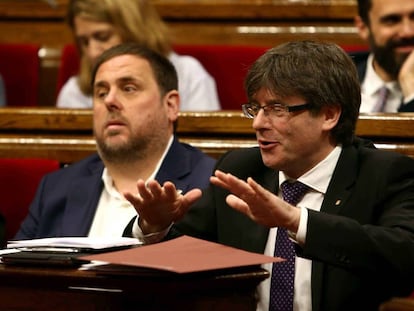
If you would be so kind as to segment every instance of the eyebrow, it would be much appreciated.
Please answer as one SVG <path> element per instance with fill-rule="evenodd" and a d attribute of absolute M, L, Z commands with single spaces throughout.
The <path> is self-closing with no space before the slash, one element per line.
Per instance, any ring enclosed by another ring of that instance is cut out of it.
<path fill-rule="evenodd" d="M 119 78 L 114 81 L 118 84 L 119 83 L 123 84 L 133 82 L 139 83 L 139 79 L 136 78 L 132 76 L 126 76 L 124 77 Z M 109 83 L 104 80 L 100 80 L 100 81 L 95 82 L 94 87 L 104 87 Z"/>

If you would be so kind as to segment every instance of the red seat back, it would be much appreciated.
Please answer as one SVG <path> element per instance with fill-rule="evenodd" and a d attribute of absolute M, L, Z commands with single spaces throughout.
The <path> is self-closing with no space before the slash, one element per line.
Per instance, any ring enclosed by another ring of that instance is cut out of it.
<path fill-rule="evenodd" d="M 213 76 L 216 82 L 220 102 L 223 110 L 240 110 L 242 104 L 246 103 L 247 99 L 244 88 L 244 80 L 248 70 L 252 63 L 264 53 L 269 48 L 260 46 L 204 45 L 178 45 L 173 48 L 178 53 L 184 55 L 191 55 L 198 59 L 209 73 Z"/>
<path fill-rule="evenodd" d="M 22 221 L 28 213 L 28 209 L 33 199 L 38 186 L 42 177 L 47 173 L 58 169 L 61 166 L 57 160 L 47 159 L 33 159 L 29 158 L 25 159 L 21 158 L 12 159 L 0 158 L 0 195 L 1 199 L 0 208 L 0 212 L 4 217 L 6 221 L 6 241 L 12 239 L 18 230 Z"/>
<path fill-rule="evenodd" d="M 33 44 L 8 44 L 4 43 L 0 45 L 0 73 L 3 77 L 6 93 L 6 98 L 7 106 L 38 106 L 39 86 L 40 60 L 38 55 L 40 46 Z"/>
<path fill-rule="evenodd" d="M 59 94 L 59 91 L 70 77 L 78 74 L 80 66 L 80 58 L 77 50 L 75 44 L 66 44 L 62 49 L 57 79 L 57 94 Z"/>

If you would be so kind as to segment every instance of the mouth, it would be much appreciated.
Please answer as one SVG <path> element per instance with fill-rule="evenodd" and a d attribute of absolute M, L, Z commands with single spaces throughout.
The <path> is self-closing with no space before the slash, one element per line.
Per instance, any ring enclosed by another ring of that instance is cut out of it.
<path fill-rule="evenodd" d="M 264 150 L 268 150 L 273 148 L 280 144 L 278 141 L 274 141 L 261 139 L 258 139 L 258 144 L 260 148 L 260 149 Z"/>
<path fill-rule="evenodd" d="M 410 53 L 414 50 L 414 46 L 412 45 L 407 45 L 403 46 L 397 46 L 395 47 L 395 51 L 399 53 L 409 54 Z"/>
<path fill-rule="evenodd" d="M 125 124 L 125 123 L 119 120 L 110 120 L 105 123 L 105 128 L 110 131 L 114 131 L 118 130 L 126 125 Z"/>
<path fill-rule="evenodd" d="M 411 53 L 414 49 L 414 38 L 410 38 L 408 39 L 404 39 L 397 41 L 392 44 L 395 51 L 399 53 Z"/>

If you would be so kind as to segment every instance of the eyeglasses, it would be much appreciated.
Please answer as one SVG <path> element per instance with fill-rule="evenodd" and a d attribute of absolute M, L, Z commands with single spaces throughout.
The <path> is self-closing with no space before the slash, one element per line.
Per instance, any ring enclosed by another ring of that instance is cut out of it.
<path fill-rule="evenodd" d="M 245 116 L 249 118 L 254 118 L 259 113 L 260 109 L 264 110 L 265 115 L 270 116 L 282 117 L 286 116 L 290 112 L 294 112 L 309 109 L 312 104 L 306 103 L 299 105 L 292 106 L 288 106 L 277 103 L 273 103 L 262 106 L 258 104 L 252 103 L 242 104 L 242 110 Z"/>

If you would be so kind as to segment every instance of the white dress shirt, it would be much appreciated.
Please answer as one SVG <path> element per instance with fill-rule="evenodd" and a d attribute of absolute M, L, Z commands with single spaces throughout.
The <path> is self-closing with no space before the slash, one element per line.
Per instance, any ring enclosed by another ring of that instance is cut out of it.
<path fill-rule="evenodd" d="M 361 101 L 360 112 L 365 113 L 373 112 L 375 106 L 378 101 L 379 95 L 379 90 L 384 86 L 388 87 L 389 93 L 388 98 L 386 103 L 384 107 L 384 112 L 397 112 L 400 106 L 403 95 L 401 90 L 397 81 L 385 82 L 378 76 L 373 67 L 373 54 L 370 54 L 367 60 L 367 66 L 365 76 L 363 81 L 361 85 Z"/>
<path fill-rule="evenodd" d="M 311 188 L 297 205 L 301 210 L 301 217 L 298 231 L 296 235 L 296 240 L 302 244 L 306 243 L 306 237 L 308 213 L 307 209 L 320 211 L 321 206 L 327 189 L 334 171 L 342 149 L 341 147 L 336 147 L 326 158 L 309 171 L 297 179 Z M 293 311 L 312 311 L 311 288 L 311 260 L 305 259 L 300 257 L 296 257 L 295 262 L 294 300 Z M 259 303 L 258 301 L 257 311 L 268 311 L 269 307 L 270 277 L 259 284 L 258 289 Z M 274 250 L 277 232 L 277 228 L 271 228 L 265 250 L 264 254 L 270 256 L 274 256 Z M 286 179 L 290 179 L 283 172 L 279 172 L 279 187 Z M 272 271 L 272 263 L 262 265 L 265 270 Z M 282 192 L 279 190 L 280 197 Z"/>
<path fill-rule="evenodd" d="M 131 220 L 131 219 L 137 215 L 136 211 L 130 202 L 126 200 L 123 196 L 114 186 L 113 181 L 106 168 L 104 168 L 102 178 L 104 185 L 95 215 L 88 236 L 91 237 L 121 237 L 125 228 Z M 154 179 L 173 141 L 173 137 L 172 135 L 167 146 L 155 169 L 147 180 Z"/>

